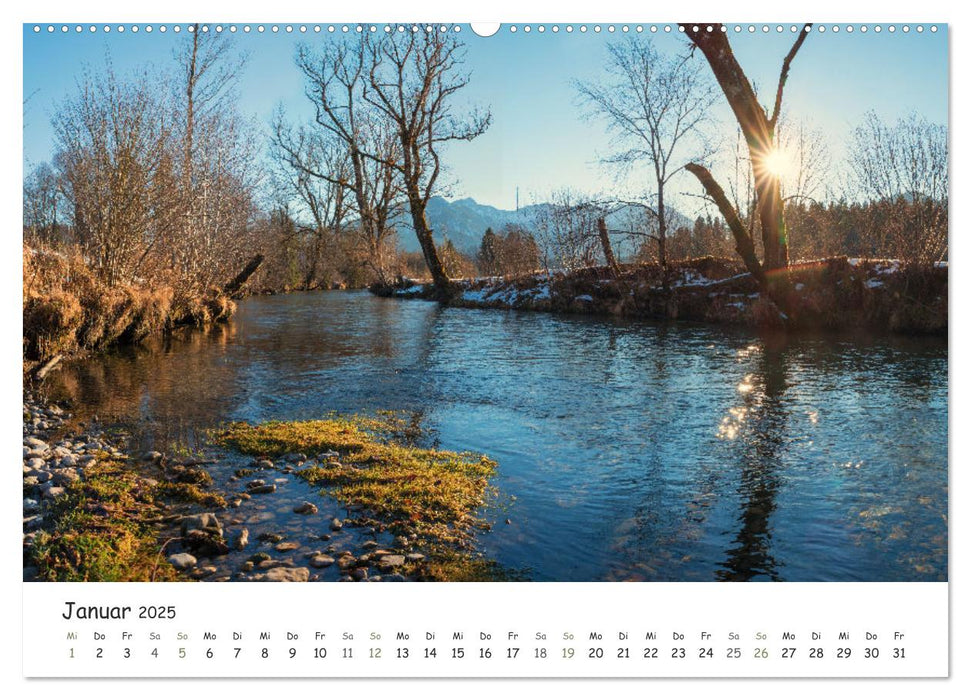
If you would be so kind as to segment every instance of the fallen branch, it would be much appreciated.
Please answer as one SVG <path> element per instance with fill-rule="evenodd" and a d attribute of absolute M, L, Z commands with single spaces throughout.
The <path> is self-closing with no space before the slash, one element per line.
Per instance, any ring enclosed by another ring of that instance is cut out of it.
<path fill-rule="evenodd" d="M 241 271 L 229 282 L 223 287 L 223 291 L 229 296 L 233 296 L 239 293 L 239 292 L 253 274 L 257 271 L 264 261 L 264 257 L 261 252 L 253 257 Z"/>
<path fill-rule="evenodd" d="M 43 380 L 49 372 L 55 368 L 60 363 L 63 358 L 63 354 L 58 354 L 50 359 L 35 372 L 35 378 L 38 380 Z"/>

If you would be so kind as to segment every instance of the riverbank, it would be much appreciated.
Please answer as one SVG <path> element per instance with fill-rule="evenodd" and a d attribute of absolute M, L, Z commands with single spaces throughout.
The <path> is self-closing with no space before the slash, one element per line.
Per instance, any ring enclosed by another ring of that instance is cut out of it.
<path fill-rule="evenodd" d="M 71 415 L 55 404 L 46 405 L 28 396 L 24 404 L 24 579 L 55 581 L 147 581 L 170 580 L 221 581 L 324 581 L 491 580 L 506 577 L 499 567 L 475 553 L 474 533 L 490 526 L 475 515 L 491 491 L 487 481 L 497 465 L 483 456 L 421 448 L 407 443 L 414 426 L 391 416 L 374 419 L 333 417 L 317 421 L 257 425 L 234 424 L 214 433 L 214 446 L 224 446 L 228 452 L 172 456 L 153 451 L 135 458 L 124 446 L 124 436 L 73 423 Z"/>
<path fill-rule="evenodd" d="M 235 311 L 235 302 L 216 288 L 198 293 L 172 287 L 129 284 L 108 285 L 94 275 L 81 256 L 23 246 L 23 250 L 23 369 L 25 374 L 52 366 L 61 359 L 86 352 L 100 350 L 115 344 L 136 343 L 152 335 L 169 332 L 179 327 L 196 326 L 227 320 Z"/>
<path fill-rule="evenodd" d="M 683 261 L 670 268 L 666 290 L 661 268 L 656 265 L 622 265 L 618 274 L 603 266 L 569 272 L 537 273 L 512 279 L 490 278 L 454 280 L 455 288 L 447 303 L 453 306 L 586 314 L 656 320 L 685 320 L 750 327 L 825 330 L 866 329 L 916 335 L 946 335 L 948 326 L 948 264 L 916 266 L 892 261 L 840 257 L 792 265 L 789 273 L 791 282 L 784 313 L 760 292 L 755 281 L 736 260 L 705 258 Z M 435 291 L 430 283 L 406 282 L 397 288 L 372 289 L 380 296 L 408 299 L 435 299 Z"/>

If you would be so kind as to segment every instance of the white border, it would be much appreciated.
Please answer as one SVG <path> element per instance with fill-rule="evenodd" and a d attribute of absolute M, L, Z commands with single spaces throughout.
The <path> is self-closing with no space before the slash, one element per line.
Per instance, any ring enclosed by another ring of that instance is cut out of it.
<path fill-rule="evenodd" d="M 821 681 L 817 683 L 777 681 L 652 681 L 649 687 L 637 681 L 501 681 L 496 683 L 361 681 L 332 681 L 325 685 L 310 681 L 230 681 L 140 682 L 136 681 L 50 682 L 25 682 L 21 676 L 20 631 L 17 626 L 20 591 L 20 489 L 12 483 L 4 488 L 3 587 L 7 628 L 2 636 L 4 681 L 11 696 L 64 698 L 107 692 L 110 697 L 136 694 L 141 698 L 170 698 L 173 693 L 232 694 L 236 697 L 261 697 L 277 692 L 322 695 L 351 693 L 353 698 L 376 692 L 393 697 L 416 697 L 518 693 L 591 697 L 596 692 L 681 694 L 750 699 L 757 692 L 761 697 L 867 694 L 882 698 L 911 697 L 927 692 L 956 697 L 958 682 L 971 676 L 961 662 L 971 655 L 966 635 L 964 591 L 968 558 L 960 555 L 960 545 L 966 542 L 966 520 L 961 514 L 967 480 L 968 432 L 957 427 L 968 425 L 968 372 L 961 362 L 968 334 L 968 283 L 960 272 L 965 250 L 961 197 L 952 196 L 951 263 L 959 265 L 951 280 L 951 445 L 950 506 L 951 653 L 952 675 L 950 682 L 900 681 Z M 316 4 L 286 0 L 268 3 L 208 2 L 169 0 L 162 3 L 56 1 L 5 6 L 2 38 L 4 95 L 3 129 L 9 165 L 0 172 L 0 196 L 5 234 L 0 239 L 2 297 L 0 328 L 16 329 L 22 322 L 15 300 L 19 297 L 21 177 L 20 169 L 22 132 L 22 22 L 78 20 L 145 22 L 199 16 L 256 22 L 269 20 L 386 21 L 415 16 L 450 22 L 488 21 L 527 22 L 543 21 L 576 22 L 676 21 L 683 3 L 658 4 L 601 0 L 597 5 L 493 0 L 474 8 L 456 1 L 421 0 L 402 12 L 403 3 L 381 0 L 364 3 Z M 790 20 L 831 22 L 918 21 L 948 23 L 952 57 L 951 125 L 952 163 L 965 164 L 970 156 L 963 137 L 970 111 L 962 82 L 971 63 L 969 44 L 964 41 L 967 11 L 946 0 L 924 0 L 919 3 L 887 2 L 865 8 L 842 0 L 815 0 L 801 8 L 789 4 L 696 0 L 689 5 L 693 16 L 768 22 Z M 9 389 L 0 405 L 0 427 L 11 450 L 20 409 L 19 377 L 5 369 L 3 376 Z M 0 367 L 18 367 L 16 336 L 10 330 L 0 350 Z M 952 178 L 953 193 L 963 180 Z M 15 472 L 7 465 L 11 483 Z"/>

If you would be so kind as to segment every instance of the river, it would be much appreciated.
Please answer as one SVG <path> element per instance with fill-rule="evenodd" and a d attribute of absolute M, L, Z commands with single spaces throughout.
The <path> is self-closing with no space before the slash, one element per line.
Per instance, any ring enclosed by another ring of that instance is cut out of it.
<path fill-rule="evenodd" d="M 478 549 L 500 564 L 532 580 L 770 580 L 811 581 L 945 580 L 947 575 L 948 362 L 946 340 L 831 336 L 764 337 L 749 331 L 702 325 L 662 324 L 526 312 L 445 308 L 430 302 L 381 299 L 362 292 L 318 292 L 246 299 L 232 322 L 65 364 L 48 382 L 51 396 L 72 399 L 77 415 L 136 426 L 142 447 L 199 444 L 203 429 L 229 420 L 310 419 L 333 411 L 355 413 L 388 409 L 418 412 L 442 448 L 483 452 L 500 462 L 494 482 L 500 494 L 483 514 L 494 527 L 478 536 Z"/>

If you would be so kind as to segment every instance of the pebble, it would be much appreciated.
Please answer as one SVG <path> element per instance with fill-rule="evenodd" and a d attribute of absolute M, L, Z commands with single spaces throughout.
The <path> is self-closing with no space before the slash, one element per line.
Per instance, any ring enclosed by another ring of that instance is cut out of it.
<path fill-rule="evenodd" d="M 294 562 L 290 561 L 268 559 L 260 561 L 256 565 L 256 567 L 261 570 L 269 570 L 275 568 L 292 566 Z"/>
<path fill-rule="evenodd" d="M 308 568 L 304 567 L 278 567 L 270 570 L 264 574 L 258 575 L 257 580 L 262 580 L 280 582 L 305 582 L 309 580 L 310 573 Z"/>
<path fill-rule="evenodd" d="M 182 538 L 183 546 L 193 550 L 200 554 L 211 556 L 221 556 L 229 553 L 229 547 L 220 537 L 208 532 L 200 530 L 189 530 Z"/>
<path fill-rule="evenodd" d="M 353 569 L 351 573 L 352 580 L 361 581 L 366 580 L 368 576 L 368 569 L 363 567 Z"/>
<path fill-rule="evenodd" d="M 142 454 L 142 460 L 146 462 L 157 462 L 161 460 L 163 455 L 157 451 L 150 451 Z"/>
<path fill-rule="evenodd" d="M 197 562 L 197 559 L 189 553 L 179 553 L 169 556 L 167 560 L 180 572 L 195 566 Z"/>
<path fill-rule="evenodd" d="M 294 513 L 307 515 L 314 514 L 318 513 L 318 507 L 310 502 L 304 502 L 293 509 Z"/>
<path fill-rule="evenodd" d="M 50 482 L 49 482 L 41 486 L 41 492 L 44 498 L 53 499 L 63 495 L 67 492 L 64 487 L 55 486 Z"/>
<path fill-rule="evenodd" d="M 39 514 L 23 518 L 23 527 L 24 531 L 31 531 L 36 530 L 42 527 L 44 520 L 44 516 Z"/>
<path fill-rule="evenodd" d="M 192 515 L 184 516 L 180 522 L 180 529 L 182 536 L 186 536 L 191 530 L 199 530 L 205 533 L 215 535 L 221 538 L 223 535 L 223 529 L 214 513 L 204 513 Z"/>
<path fill-rule="evenodd" d="M 249 489 L 249 493 L 255 495 L 267 494 L 275 492 L 277 488 L 276 484 L 267 484 L 265 485 L 259 486 Z"/>
<path fill-rule="evenodd" d="M 26 463 L 27 467 L 32 470 L 40 470 L 45 468 L 46 464 L 45 460 L 39 457 L 31 457 Z"/>
<path fill-rule="evenodd" d="M 236 550 L 242 550 L 248 545 L 249 541 L 249 532 L 247 528 L 243 528 L 236 537 L 234 542 L 234 546 Z"/>
<path fill-rule="evenodd" d="M 281 542 L 274 547 L 276 551 L 281 552 L 286 552 L 295 550 L 300 548 L 299 543 L 293 542 Z"/>
<path fill-rule="evenodd" d="M 423 561 L 425 559 L 425 555 L 417 552 L 407 553 L 406 558 L 408 561 L 415 562 Z"/>
<path fill-rule="evenodd" d="M 378 560 L 378 564 L 382 571 L 389 571 L 397 567 L 403 566 L 405 562 L 405 557 L 402 555 L 385 555 Z"/>
<path fill-rule="evenodd" d="M 70 468 L 65 468 L 56 473 L 53 478 L 55 485 L 60 486 L 66 486 L 80 480 L 80 475 L 76 469 Z"/>
<path fill-rule="evenodd" d="M 52 473 L 43 469 L 32 469 L 26 472 L 26 476 L 35 478 L 37 483 L 45 483 L 51 480 L 52 476 Z"/>
<path fill-rule="evenodd" d="M 343 527 L 343 522 L 337 518 L 333 518 L 330 524 L 330 529 L 333 531 L 340 531 Z"/>
<path fill-rule="evenodd" d="M 193 579 L 201 580 L 217 573 L 218 569 L 214 566 L 206 566 L 204 567 L 199 567 L 191 571 L 189 574 Z"/>
<path fill-rule="evenodd" d="M 322 568 L 330 566 L 336 561 L 331 557 L 323 554 L 319 554 L 312 557 L 309 562 L 311 567 L 318 568 Z"/>

